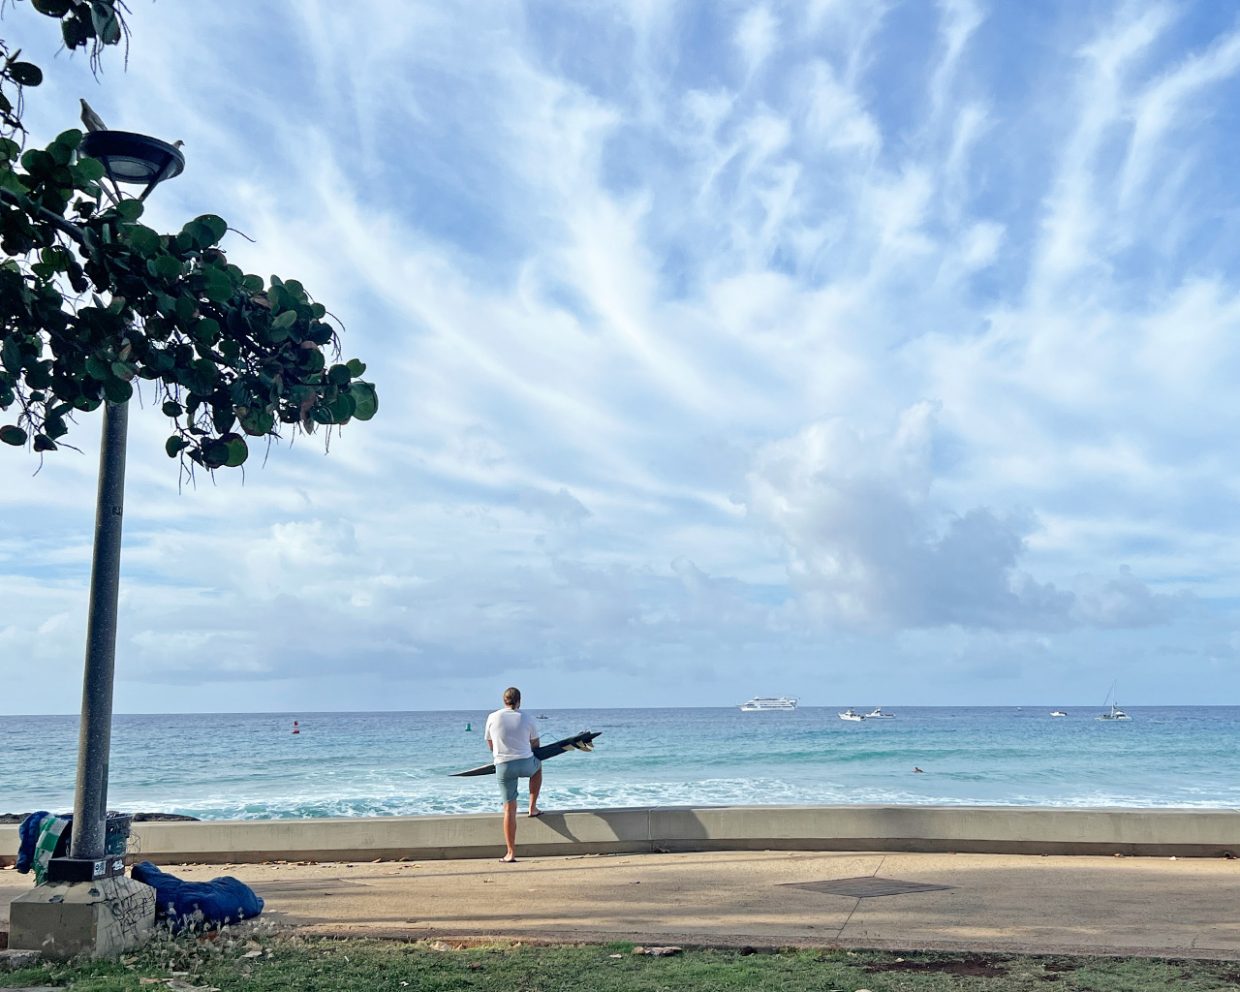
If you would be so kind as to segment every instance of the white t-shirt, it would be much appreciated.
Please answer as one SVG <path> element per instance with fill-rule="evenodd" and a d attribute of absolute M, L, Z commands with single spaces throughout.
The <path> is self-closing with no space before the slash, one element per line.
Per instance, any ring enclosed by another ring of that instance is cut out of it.
<path fill-rule="evenodd" d="M 520 711 L 504 708 L 491 713 L 488 717 L 485 726 L 485 739 L 493 743 L 494 762 L 499 763 L 533 757 L 531 741 L 539 738 L 538 729 L 535 719 Z"/>

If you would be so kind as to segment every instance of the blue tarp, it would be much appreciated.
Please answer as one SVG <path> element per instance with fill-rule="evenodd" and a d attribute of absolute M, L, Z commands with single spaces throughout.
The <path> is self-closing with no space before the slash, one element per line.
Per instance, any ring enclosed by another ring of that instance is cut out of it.
<path fill-rule="evenodd" d="M 132 866 L 131 877 L 152 887 L 156 890 L 156 919 L 169 923 L 174 932 L 193 925 L 213 927 L 255 918 L 262 912 L 264 901 L 246 884 L 231 876 L 219 877 L 206 882 L 187 882 L 161 870 L 149 861 L 144 861 Z"/>

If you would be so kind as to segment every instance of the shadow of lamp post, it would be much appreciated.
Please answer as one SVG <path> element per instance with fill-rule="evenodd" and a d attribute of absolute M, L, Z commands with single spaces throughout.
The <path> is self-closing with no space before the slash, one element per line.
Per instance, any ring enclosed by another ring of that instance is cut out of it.
<path fill-rule="evenodd" d="M 103 403 L 102 436 L 89 605 L 73 827 L 69 857 L 51 859 L 48 880 L 89 881 L 123 871 L 123 858 L 106 858 L 106 812 L 114 674 L 127 434 L 128 403 Z M 159 183 L 180 174 L 184 167 L 184 157 L 177 147 L 160 140 L 127 131 L 92 131 L 82 138 L 81 153 L 100 161 L 120 200 L 120 183 L 144 186 L 137 199 L 144 200 Z"/>

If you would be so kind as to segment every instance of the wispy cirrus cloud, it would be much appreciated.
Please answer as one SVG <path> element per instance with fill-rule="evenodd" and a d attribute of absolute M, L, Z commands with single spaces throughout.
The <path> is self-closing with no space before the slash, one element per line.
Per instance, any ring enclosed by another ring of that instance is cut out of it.
<path fill-rule="evenodd" d="M 1204 685 L 1233 650 L 1235 435 L 1237 188 L 1229 173 L 1240 50 L 1236 25 L 1206 6 L 1100 2 L 1032 8 L 956 0 L 935 5 L 627 3 L 424 8 L 376 0 L 346 9 L 324 2 L 204 9 L 159 5 L 134 12 L 131 62 L 94 82 L 79 61 L 57 62 L 30 118 L 48 135 L 72 122 L 82 93 L 112 122 L 185 140 L 190 169 L 150 202 L 157 224 L 218 211 L 254 240 L 232 239 L 232 257 L 250 271 L 298 276 L 343 320 L 346 355 L 365 358 L 383 397 L 380 417 L 331 441 L 278 446 L 265 465 L 179 493 L 156 411 L 133 416 L 121 652 L 122 709 L 222 708 L 234 689 L 249 707 L 394 705 L 392 685 L 423 706 L 461 705 L 516 677 L 560 702 L 657 702 L 709 670 L 712 703 L 750 694 L 756 657 L 779 689 L 813 697 L 815 686 L 900 678 L 921 701 L 994 700 L 1005 691 L 1058 697 L 1080 676 L 1064 657 L 1129 668 L 1135 696 L 1161 685 L 1159 653 L 1179 644 L 1196 666 L 1182 685 Z M 0 663 L 27 709 L 72 709 L 72 687 L 36 703 L 27 657 L 70 687 L 80 662 L 94 458 L 89 420 L 79 434 L 85 455 L 50 458 L 41 473 L 17 451 L 0 460 Z M 11 11 L 4 24 L 42 45 L 28 11 Z"/>

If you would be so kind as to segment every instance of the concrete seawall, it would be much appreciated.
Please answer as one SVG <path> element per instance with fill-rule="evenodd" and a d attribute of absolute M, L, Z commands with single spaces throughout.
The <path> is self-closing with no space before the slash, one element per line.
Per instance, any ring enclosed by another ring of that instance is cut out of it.
<path fill-rule="evenodd" d="M 1018 854 L 1071 854 L 1200 857 L 1240 856 L 1240 810 L 883 806 L 833 807 L 662 807 L 548 812 L 540 819 L 519 821 L 518 845 L 525 856 L 580 854 L 760 850 L 942 852 Z M 422 860 L 491 857 L 503 852 L 498 814 L 402 817 L 243 821 L 145 822 L 134 824 L 130 848 L 135 857 L 165 864 L 185 863 L 230 864 L 283 860 L 338 861 L 408 858 Z M 19 842 L 16 825 L 0 825 L 0 864 L 13 864 Z"/>

